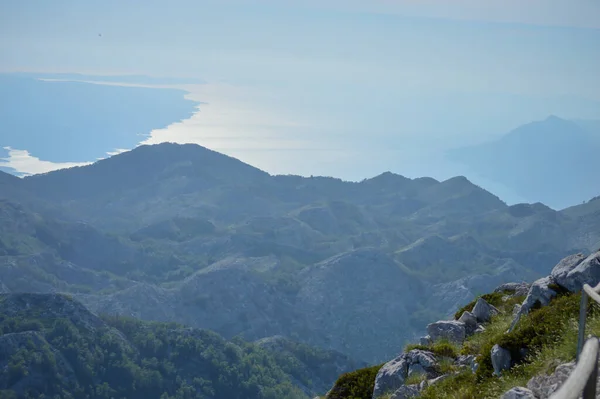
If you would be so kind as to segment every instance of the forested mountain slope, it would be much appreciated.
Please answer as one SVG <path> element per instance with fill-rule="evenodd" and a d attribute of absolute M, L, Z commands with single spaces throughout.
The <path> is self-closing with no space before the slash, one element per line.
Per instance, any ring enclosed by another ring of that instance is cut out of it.
<path fill-rule="evenodd" d="M 195 145 L 162 144 L 137 148 L 90 165 L 18 179 L 1 173 L 0 210 L 0 289 L 4 292 L 70 292 L 93 311 L 134 316 L 149 320 L 172 321 L 213 330 L 229 339 L 237 335 L 251 341 L 278 335 L 325 348 L 334 349 L 363 361 L 376 362 L 388 357 L 429 322 L 455 311 L 458 305 L 506 281 L 531 280 L 547 272 L 547 267 L 572 252 L 595 250 L 600 243 L 600 216 L 590 203 L 558 212 L 542 204 L 506 205 L 503 201 L 460 176 L 440 182 L 430 178 L 411 179 L 388 172 L 361 182 L 348 182 L 328 177 L 273 176 L 234 159 Z M 365 337 L 378 336 L 367 344 Z"/>

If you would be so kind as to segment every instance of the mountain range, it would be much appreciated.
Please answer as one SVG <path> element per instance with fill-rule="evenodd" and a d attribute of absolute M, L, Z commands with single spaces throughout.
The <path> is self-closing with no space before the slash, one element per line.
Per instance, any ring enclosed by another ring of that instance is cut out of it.
<path fill-rule="evenodd" d="M 141 147 L 89 165 L 21 178 L 0 173 L 0 292 L 68 293 L 94 313 L 127 316 L 212 330 L 228 339 L 239 337 L 252 342 L 279 336 L 316 347 L 339 352 L 360 362 L 375 363 L 394 355 L 428 323 L 454 312 L 459 306 L 507 281 L 532 280 L 548 272 L 547 267 L 573 252 L 596 250 L 600 243 L 600 198 L 558 212 L 540 203 L 509 205 L 462 176 L 440 181 L 430 178 L 411 179 L 388 172 L 361 182 L 349 182 L 329 177 L 272 176 L 240 161 L 199 146 L 167 143 Z"/>

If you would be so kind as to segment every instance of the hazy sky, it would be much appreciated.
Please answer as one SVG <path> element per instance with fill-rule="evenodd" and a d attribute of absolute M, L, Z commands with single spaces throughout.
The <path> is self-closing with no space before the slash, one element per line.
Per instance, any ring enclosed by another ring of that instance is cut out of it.
<path fill-rule="evenodd" d="M 184 86 L 193 98 L 206 103 L 192 119 L 153 133 L 149 141 L 192 141 L 229 154 L 274 173 L 327 174 L 355 180 L 389 170 L 408 175 L 432 175 L 441 179 L 458 171 L 440 166 L 440 151 L 502 134 L 518 125 L 554 114 L 568 118 L 600 118 L 600 2 L 596 0 L 442 0 L 203 1 L 189 0 L 159 1 L 0 0 L 0 71 L 73 72 L 93 74 L 137 74 L 201 79 L 207 83 Z M 12 152 L 27 162 L 26 148 L 18 148 Z"/>

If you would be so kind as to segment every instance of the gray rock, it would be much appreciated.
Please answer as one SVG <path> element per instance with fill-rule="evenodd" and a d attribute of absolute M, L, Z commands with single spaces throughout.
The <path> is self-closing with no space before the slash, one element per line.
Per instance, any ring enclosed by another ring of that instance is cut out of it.
<path fill-rule="evenodd" d="M 432 352 L 414 349 L 406 353 L 403 353 L 393 360 L 385 364 L 379 371 L 376 377 L 373 398 L 378 398 L 390 392 L 395 392 L 403 386 L 406 379 L 409 375 L 421 374 L 426 378 L 436 378 L 439 374 L 435 371 L 436 359 Z"/>
<path fill-rule="evenodd" d="M 482 298 L 479 298 L 476 303 L 471 313 L 476 317 L 477 321 L 482 322 L 489 322 L 492 316 L 498 313 L 498 310 Z"/>
<path fill-rule="evenodd" d="M 561 260 L 552 270 L 550 275 L 556 283 L 572 291 L 571 288 L 577 288 L 572 286 L 572 279 L 568 278 L 569 273 L 585 260 L 585 256 L 580 253 L 579 254 L 571 255 Z"/>
<path fill-rule="evenodd" d="M 567 267 L 558 268 L 560 264 L 553 269 L 552 273 L 557 275 L 561 280 L 556 280 L 560 285 L 572 292 L 580 292 L 584 284 L 588 284 L 593 287 L 600 282 L 600 250 L 577 263 L 576 262 L 579 258 L 573 260 L 571 264 L 575 265 L 571 270 L 567 272 Z"/>
<path fill-rule="evenodd" d="M 506 283 L 499 286 L 493 292 L 504 292 L 508 291 L 512 292 L 511 296 L 523 296 L 527 295 L 528 291 L 529 291 L 530 285 L 524 282 L 520 283 L 513 282 L 511 283 Z"/>
<path fill-rule="evenodd" d="M 433 342 L 442 339 L 446 339 L 452 342 L 461 343 L 465 340 L 466 334 L 465 324 L 461 322 L 457 321 L 437 321 L 439 322 L 432 323 L 427 326 L 427 331 Z"/>
<path fill-rule="evenodd" d="M 521 310 L 521 304 L 515 304 L 513 308 L 513 309 L 512 313 L 513 317 L 517 315 Z"/>
<path fill-rule="evenodd" d="M 517 314 L 515 315 L 510 327 L 509 331 L 512 331 L 518 322 L 521 316 L 528 314 L 531 309 L 539 303 L 540 306 L 547 306 L 551 299 L 557 295 L 557 292 L 550 288 L 549 286 L 556 283 L 552 276 L 546 276 L 548 277 L 541 278 L 535 281 L 531 286 L 527 296 L 523 302 Z"/>
<path fill-rule="evenodd" d="M 408 371 L 408 376 L 411 376 L 416 374 L 425 375 L 427 374 L 425 369 L 421 364 L 417 363 L 414 363 L 410 365 Z"/>
<path fill-rule="evenodd" d="M 465 311 L 460 317 L 457 321 L 464 323 L 465 325 L 465 330 L 467 335 L 472 335 L 475 331 L 477 327 L 477 319 L 471 312 Z"/>
<path fill-rule="evenodd" d="M 478 324 L 476 330 L 475 328 L 474 334 L 484 332 L 486 330 L 484 326 L 480 324 Z"/>
<path fill-rule="evenodd" d="M 420 345 L 427 346 L 428 346 L 432 343 L 431 339 L 429 335 L 425 336 L 424 336 L 419 339 Z"/>
<path fill-rule="evenodd" d="M 427 380 L 427 384 L 428 386 L 433 385 L 444 380 L 450 376 L 452 374 L 445 374 L 435 378 L 428 381 Z"/>
<path fill-rule="evenodd" d="M 500 375 L 502 371 L 510 369 L 511 365 L 511 357 L 510 353 L 507 349 L 503 348 L 496 344 L 493 347 L 491 351 L 491 359 L 495 374 Z"/>
<path fill-rule="evenodd" d="M 555 291 L 548 286 L 555 283 L 554 279 L 550 276 L 549 276 L 536 280 L 532 285 L 530 289 L 526 298 L 521 306 L 520 314 L 527 314 L 535 305 L 538 301 L 542 306 L 547 306 L 551 299 L 557 295 L 556 291 Z"/>
<path fill-rule="evenodd" d="M 514 387 L 505 393 L 501 398 L 502 399 L 536 399 L 532 391 L 526 388 L 520 387 Z"/>
<path fill-rule="evenodd" d="M 472 369 L 473 370 L 476 358 L 474 355 L 461 355 L 456 359 L 455 364 L 459 366 L 460 367 L 468 367 Z"/>
<path fill-rule="evenodd" d="M 541 375 L 533 377 L 527 384 L 527 388 L 532 391 L 536 398 L 543 399 L 548 399 L 566 380 L 575 367 L 575 363 L 573 362 L 560 365 L 556 368 L 554 373 L 550 375 Z"/>
<path fill-rule="evenodd" d="M 437 363 L 435 357 L 432 352 L 414 349 L 410 351 L 407 355 L 409 357 L 411 364 L 417 363 L 426 368 L 434 368 Z"/>
<path fill-rule="evenodd" d="M 418 396 L 420 392 L 420 390 L 419 385 L 415 384 L 411 385 L 406 385 L 399 388 L 390 396 L 390 399 L 400 399 L 413 398 Z"/>
<path fill-rule="evenodd" d="M 377 374 L 375 381 L 373 396 L 374 399 L 379 397 L 387 393 L 396 391 L 398 389 L 403 385 L 408 373 L 409 362 L 405 353 L 398 357 L 384 364 Z"/>

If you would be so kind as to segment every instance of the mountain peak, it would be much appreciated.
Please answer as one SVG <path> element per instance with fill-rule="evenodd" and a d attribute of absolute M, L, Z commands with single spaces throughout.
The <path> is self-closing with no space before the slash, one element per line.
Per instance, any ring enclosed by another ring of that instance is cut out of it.
<path fill-rule="evenodd" d="M 242 185 L 270 175 L 239 160 L 195 144 L 162 143 L 154 145 L 144 145 L 96 162 L 90 165 L 59 170 L 44 174 L 31 176 L 24 178 L 24 183 L 35 190 L 37 194 L 51 198 L 95 198 L 108 195 L 121 195 L 123 191 L 140 189 L 149 185 L 165 185 L 173 187 L 187 182 L 197 188 L 207 188 L 218 183 Z M 172 181 L 170 185 L 165 181 Z"/>
<path fill-rule="evenodd" d="M 555 115 L 551 114 L 544 120 L 547 122 L 566 122 L 568 121 Z"/>

